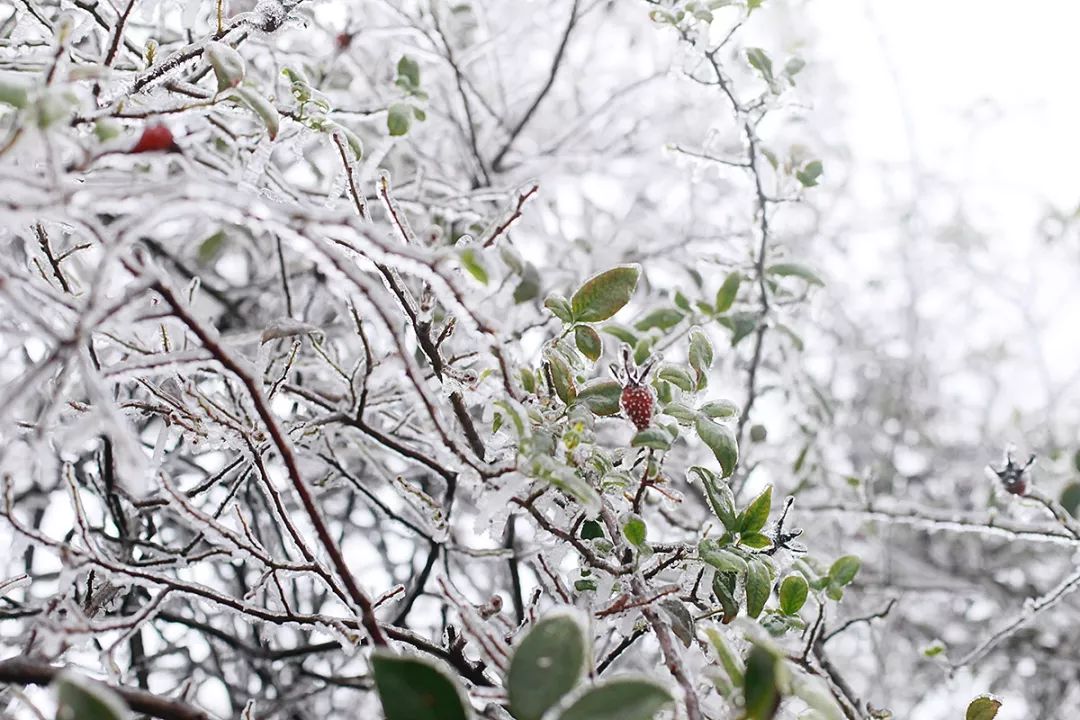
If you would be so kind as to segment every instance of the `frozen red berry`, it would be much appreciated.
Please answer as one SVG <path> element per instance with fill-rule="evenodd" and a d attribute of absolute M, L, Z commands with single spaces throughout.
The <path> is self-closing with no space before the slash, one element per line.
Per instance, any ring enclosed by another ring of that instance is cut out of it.
<path fill-rule="evenodd" d="M 642 384 L 627 384 L 622 390 L 620 398 L 620 406 L 625 414 L 634 424 L 639 431 L 647 428 L 651 423 L 654 407 L 654 397 L 649 387 Z"/>
<path fill-rule="evenodd" d="M 172 151 L 178 149 L 171 131 L 164 124 L 153 124 L 146 127 L 136 144 L 129 153 L 161 152 Z"/>
<path fill-rule="evenodd" d="M 1000 480 L 1005 491 L 1011 494 L 1022 496 L 1026 495 L 1028 488 L 1028 482 L 1027 471 L 1037 457 L 1033 453 L 1025 464 L 1021 465 L 1014 461 L 1011 452 L 1006 452 L 1006 464 L 1000 470 L 990 467 Z"/>
<path fill-rule="evenodd" d="M 623 346 L 623 367 L 611 366 L 612 372 L 623 386 L 620 396 L 620 406 L 623 412 L 639 431 L 650 427 L 655 407 L 655 398 L 650 387 L 644 381 L 656 360 L 650 358 L 643 366 L 639 367 L 631 359 L 629 346 Z"/>

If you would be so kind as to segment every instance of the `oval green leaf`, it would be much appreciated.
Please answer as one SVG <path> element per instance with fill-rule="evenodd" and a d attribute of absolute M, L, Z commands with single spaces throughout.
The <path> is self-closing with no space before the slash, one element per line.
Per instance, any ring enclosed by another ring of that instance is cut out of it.
<path fill-rule="evenodd" d="M 579 351 L 586 357 L 594 362 L 599 359 L 603 351 L 603 347 L 602 340 L 598 333 L 592 327 L 585 325 L 580 325 L 575 328 L 575 342 Z"/>
<path fill-rule="evenodd" d="M 742 277 L 738 271 L 729 273 L 717 293 L 715 301 L 715 312 L 719 314 L 726 312 L 731 308 L 736 298 L 741 283 Z"/>
<path fill-rule="evenodd" d="M 560 613 L 547 616 L 535 624 L 518 646 L 513 656 L 507 677 L 507 681 L 511 710 L 517 720 L 538 720 L 578 684 L 585 670 L 586 640 L 580 623 L 570 614 Z"/>
<path fill-rule="evenodd" d="M 391 136 L 402 136 L 408 133 L 411 123 L 413 115 L 412 106 L 406 103 L 397 102 L 390 105 L 387 112 L 387 125 L 388 131 Z"/>
<path fill-rule="evenodd" d="M 682 367 L 671 365 L 667 365 L 660 368 L 656 376 L 675 385 L 686 392 L 690 392 L 694 390 L 695 384 L 694 380 L 690 373 Z"/>
<path fill-rule="evenodd" d="M 206 43 L 204 53 L 216 76 L 219 92 L 238 86 L 245 76 L 245 64 L 243 59 L 237 51 L 229 45 L 216 41 Z"/>
<path fill-rule="evenodd" d="M 795 615 L 803 607 L 808 595 L 808 585 L 804 577 L 798 574 L 792 574 L 785 578 L 780 586 L 779 593 L 780 608 L 786 615 Z"/>
<path fill-rule="evenodd" d="M 627 677 L 611 680 L 594 686 L 579 697 L 559 716 L 560 720 L 650 720 L 673 700 L 672 696 L 663 686 L 645 679 Z"/>
<path fill-rule="evenodd" d="M 768 567 L 764 563 L 752 558 L 748 563 L 748 569 L 746 581 L 746 598 L 747 612 L 750 617 L 757 618 L 761 613 L 771 594 L 771 574 Z"/>
<path fill-rule="evenodd" d="M 780 702 L 780 694 L 777 684 L 777 669 L 778 659 L 765 648 L 755 645 L 751 650 L 746 661 L 744 689 L 745 707 L 745 717 L 751 720 L 772 720 L 778 710 Z"/>
<path fill-rule="evenodd" d="M 599 416 L 614 416 L 621 410 L 619 404 L 622 388 L 620 384 L 613 380 L 601 380 L 588 383 L 579 390 L 576 401 L 583 403 L 595 414 Z"/>
<path fill-rule="evenodd" d="M 861 562 L 859 558 L 852 555 L 840 557 L 830 566 L 829 577 L 830 583 L 840 587 L 846 586 L 852 582 L 857 574 L 861 566 Z"/>
<path fill-rule="evenodd" d="M 671 436 L 665 431 L 659 428 L 653 428 L 644 429 L 635 434 L 631 441 L 631 447 L 646 447 L 659 450 L 666 450 L 670 448 L 672 441 Z"/>
<path fill-rule="evenodd" d="M 629 302 L 636 287 L 641 269 L 635 265 L 625 265 L 616 267 L 593 276 L 588 280 L 575 292 L 570 301 L 574 319 L 583 322 L 599 322 L 611 317 Z"/>
<path fill-rule="evenodd" d="M 695 425 L 698 434 L 702 441 L 710 448 L 721 467 L 723 477 L 728 477 L 732 475 L 738 462 L 739 453 L 737 441 L 734 432 L 728 426 L 713 422 L 704 416 L 699 417 Z"/>
<path fill-rule="evenodd" d="M 103 684 L 66 669 L 58 675 L 53 684 L 57 692 L 57 703 L 56 720 L 123 720 L 129 717 L 128 709 L 118 694 Z"/>
<path fill-rule="evenodd" d="M 259 117 L 266 129 L 271 140 L 275 139 L 280 127 L 280 115 L 272 103 L 253 89 L 243 86 L 239 86 L 232 89 L 232 97 L 253 110 Z"/>
<path fill-rule="evenodd" d="M 699 330 L 691 331 L 688 357 L 690 364 L 697 372 L 702 373 L 709 369 L 712 365 L 714 360 L 714 350 L 712 344 L 706 335 Z"/>
<path fill-rule="evenodd" d="M 743 514 L 740 528 L 740 532 L 745 533 L 755 533 L 761 530 L 767 522 L 771 509 L 771 503 L 772 487 L 769 486 L 756 498 L 752 501 Z"/>
<path fill-rule="evenodd" d="M 769 267 L 766 271 L 770 274 L 783 277 L 797 277 L 812 285 L 824 286 L 824 282 L 818 275 L 806 266 L 796 263 L 777 263 Z"/>
<path fill-rule="evenodd" d="M 653 328 L 657 328 L 663 330 L 667 330 L 678 324 L 686 316 L 683 312 L 674 307 L 668 307 L 666 308 L 659 308 L 652 311 L 634 325 L 635 329 L 641 331 L 645 331 Z"/>
<path fill-rule="evenodd" d="M 645 546 L 647 535 L 647 526 L 641 516 L 634 513 L 630 513 L 621 519 L 621 530 L 626 540 L 636 547 L 640 548 Z"/>
<path fill-rule="evenodd" d="M 966 720 L 994 720 L 1002 703 L 999 699 L 991 695 L 981 695 L 973 700 L 968 706 L 966 714 Z"/>
<path fill-rule="evenodd" d="M 455 681 L 429 661 L 418 658 L 400 656 L 384 650 L 375 651 L 371 661 L 376 688 L 387 720 L 415 720 L 420 717 L 429 720 L 467 720 L 462 694 Z"/>
<path fill-rule="evenodd" d="M 692 466 L 689 471 L 700 477 L 704 486 L 709 503 L 714 513 L 730 533 L 736 531 L 737 510 L 733 493 L 728 483 L 716 477 L 715 473 L 699 466 Z"/>

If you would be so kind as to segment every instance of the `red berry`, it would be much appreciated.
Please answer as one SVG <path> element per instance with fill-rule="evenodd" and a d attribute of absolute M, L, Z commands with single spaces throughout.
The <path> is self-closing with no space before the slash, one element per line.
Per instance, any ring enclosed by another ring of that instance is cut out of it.
<path fill-rule="evenodd" d="M 643 430 L 651 424 L 654 407 L 654 396 L 647 385 L 635 383 L 630 383 L 623 387 L 620 398 L 620 405 L 623 411 L 639 430 Z"/>
<path fill-rule="evenodd" d="M 177 149 L 172 133 L 164 124 L 155 124 L 146 127 L 135 146 L 129 152 L 136 153 L 170 151 Z"/>

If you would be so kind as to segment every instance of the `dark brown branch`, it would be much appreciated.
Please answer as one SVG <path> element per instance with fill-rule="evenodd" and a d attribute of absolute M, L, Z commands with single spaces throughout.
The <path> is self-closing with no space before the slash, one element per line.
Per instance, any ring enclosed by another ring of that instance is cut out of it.
<path fill-rule="evenodd" d="M 109 685 L 127 704 L 133 711 L 165 720 L 211 720 L 211 716 L 206 712 L 194 706 L 175 700 L 158 696 L 144 691 Z M 61 666 L 55 666 L 43 661 L 20 657 L 0 661 L 0 683 L 23 685 L 49 685 L 65 668 Z"/>
<path fill-rule="evenodd" d="M 571 9 L 570 16 L 553 60 L 546 82 L 516 125 L 512 128 L 507 139 L 501 148 L 496 154 L 491 164 L 493 170 L 499 172 L 504 169 L 503 164 L 505 157 L 520 134 L 528 124 L 553 85 L 562 62 L 569 39 L 578 19 L 579 0 L 574 0 Z"/>

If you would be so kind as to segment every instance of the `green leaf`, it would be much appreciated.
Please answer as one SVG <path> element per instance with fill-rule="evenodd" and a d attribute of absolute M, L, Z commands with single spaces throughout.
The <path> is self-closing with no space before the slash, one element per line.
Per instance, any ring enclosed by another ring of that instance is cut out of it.
<path fill-rule="evenodd" d="M 59 122 L 65 121 L 73 115 L 78 103 L 78 97 L 72 92 L 62 87 L 51 87 L 44 90 L 36 99 L 32 106 L 33 117 L 38 128 L 45 129 Z"/>
<path fill-rule="evenodd" d="M 662 407 L 662 413 L 674 418 L 681 423 L 689 425 L 696 419 L 697 413 L 691 408 L 679 402 L 671 402 Z"/>
<path fill-rule="evenodd" d="M 991 695 L 981 695 L 970 702 L 967 709 L 965 720 L 994 720 L 1002 704 L 999 699 Z"/>
<path fill-rule="evenodd" d="M 731 418 L 737 416 L 739 412 L 738 406 L 730 400 L 719 400 L 706 403 L 699 408 L 699 411 L 711 418 Z"/>
<path fill-rule="evenodd" d="M 746 507 L 741 519 L 740 533 L 754 533 L 760 531 L 767 522 L 771 510 L 772 488 L 770 485 Z"/>
<path fill-rule="evenodd" d="M 574 401 L 577 394 L 570 368 L 562 358 L 552 352 L 547 358 L 547 364 L 551 381 L 557 395 L 564 404 L 568 405 Z"/>
<path fill-rule="evenodd" d="M 643 519 L 638 515 L 633 513 L 629 513 L 621 520 L 621 530 L 626 540 L 636 547 L 640 548 L 645 546 L 647 537 L 647 526 Z"/>
<path fill-rule="evenodd" d="M 484 261 L 474 248 L 465 248 L 459 252 L 459 258 L 463 268 L 474 278 L 482 284 L 487 285 L 489 281 L 489 275 Z"/>
<path fill-rule="evenodd" d="M 548 309 L 558 318 L 564 322 L 571 322 L 573 318 L 573 313 L 570 304 L 562 295 L 552 294 L 545 299 L 544 306 Z"/>
<path fill-rule="evenodd" d="M 741 557 L 733 552 L 719 547 L 714 539 L 706 538 L 699 543 L 698 552 L 699 558 L 704 562 L 724 573 L 734 573 L 738 576 L 744 575 L 747 571 L 747 562 Z"/>
<path fill-rule="evenodd" d="M 1060 502 L 1066 511 L 1074 517 L 1080 517 L 1080 487 L 1080 483 L 1072 482 L 1065 486 L 1061 494 Z"/>
<path fill-rule="evenodd" d="M 692 392 L 695 386 L 694 380 L 688 371 L 681 367 L 672 365 L 665 365 L 658 370 L 657 375 L 661 379 L 670 382 L 686 392 Z"/>
<path fill-rule="evenodd" d="M 811 285 L 823 286 L 824 282 L 820 277 L 806 266 L 796 263 L 778 263 L 766 268 L 769 274 L 785 277 L 797 277 L 805 281 Z"/>
<path fill-rule="evenodd" d="M 590 513 L 597 513 L 602 505 L 598 492 L 588 482 L 572 469 L 564 465 L 556 464 L 551 457 L 545 457 L 546 463 L 541 475 L 553 485 L 575 499 Z"/>
<path fill-rule="evenodd" d="M 738 615 L 740 607 L 735 595 L 737 585 L 738 573 L 731 571 L 719 571 L 714 574 L 712 587 L 713 591 L 721 605 L 723 611 L 722 622 L 727 624 L 733 621 Z"/>
<path fill-rule="evenodd" d="M 599 322 L 611 317 L 629 302 L 637 285 L 641 269 L 635 265 L 622 265 L 600 273 L 587 280 L 574 294 L 571 299 L 572 314 L 575 320 L 582 322 Z"/>
<path fill-rule="evenodd" d="M 232 98 L 242 103 L 256 113 L 266 129 L 271 140 L 276 139 L 280 125 L 280 116 L 275 106 L 258 92 L 246 86 L 239 86 L 232 89 Z"/>
<path fill-rule="evenodd" d="M 714 361 L 714 350 L 712 344 L 706 335 L 699 330 L 695 330 L 690 333 L 689 351 L 688 358 L 691 366 L 700 374 L 706 372 L 712 365 Z"/>
<path fill-rule="evenodd" d="M 705 632 L 716 653 L 721 665 L 724 669 L 732 683 L 736 687 L 741 687 L 744 682 L 744 668 L 742 660 L 730 646 L 722 633 L 713 627 L 707 627 Z"/>
<path fill-rule="evenodd" d="M 602 538 L 606 537 L 602 526 L 597 520 L 587 520 L 582 523 L 582 528 L 580 532 L 580 538 L 588 540 Z"/>
<path fill-rule="evenodd" d="M 595 685 L 579 697 L 559 716 L 559 720 L 652 720 L 658 712 L 671 703 L 673 699 L 669 692 L 662 686 L 649 680 L 629 677 L 621 677 Z"/>
<path fill-rule="evenodd" d="M 848 585 L 854 580 L 861 566 L 861 562 L 858 557 L 851 555 L 847 555 L 836 560 L 832 565 L 829 570 L 828 576 L 831 583 L 841 587 Z"/>
<path fill-rule="evenodd" d="M 1073 466 L 1076 471 L 1080 472 L 1080 448 L 1075 453 L 1073 457 Z"/>
<path fill-rule="evenodd" d="M 741 273 L 735 271 L 728 274 L 717 293 L 715 303 L 715 312 L 719 314 L 726 312 L 731 308 L 736 298 L 741 283 L 742 277 Z"/>
<path fill-rule="evenodd" d="M 745 715 L 748 720 L 773 720 L 780 705 L 780 692 L 777 685 L 777 658 L 766 649 L 754 644 L 746 660 L 746 666 L 744 688 Z"/>
<path fill-rule="evenodd" d="M 933 642 L 924 648 L 922 652 L 925 657 L 932 658 L 944 653 L 946 649 L 945 645 L 940 640 Z"/>
<path fill-rule="evenodd" d="M 773 75 L 771 60 L 762 48 L 751 47 L 746 50 L 747 58 L 751 66 L 755 68 L 769 84 L 771 87 L 775 82 Z"/>
<path fill-rule="evenodd" d="M 708 501 L 714 513 L 722 523 L 727 531 L 732 532 L 736 531 L 737 513 L 733 492 L 727 482 L 718 478 L 711 470 L 697 466 L 692 466 L 689 470 L 700 478 L 704 487 Z"/>
<path fill-rule="evenodd" d="M 662 428 L 647 428 L 636 433 L 631 440 L 631 447 L 646 447 L 661 450 L 666 450 L 670 448 L 672 441 L 671 436 Z"/>
<path fill-rule="evenodd" d="M 695 634 L 693 617 L 682 601 L 672 598 L 666 598 L 659 603 L 660 607 L 670 617 L 672 630 L 685 647 L 690 647 L 693 643 Z"/>
<path fill-rule="evenodd" d="M 751 442 L 758 443 L 764 442 L 767 438 L 767 430 L 763 424 L 753 424 L 750 428 L 749 435 Z"/>
<path fill-rule="evenodd" d="M 752 333 L 758 326 L 759 318 L 757 314 L 752 312 L 740 312 L 727 316 L 718 318 L 717 322 L 724 326 L 729 328 L 732 332 L 732 336 L 731 343 L 732 347 L 737 346 L 739 342 Z"/>
<path fill-rule="evenodd" d="M 101 142 L 106 142 L 120 136 L 122 128 L 118 123 L 108 118 L 99 118 L 94 125 L 94 136 Z"/>
<path fill-rule="evenodd" d="M 820 720 L 846 720 L 846 716 L 829 689 L 828 685 L 820 678 L 800 672 L 795 674 L 791 686 L 792 693 L 806 703 L 813 710 L 817 712 L 814 716 Z"/>
<path fill-rule="evenodd" d="M 791 80 L 806 67 L 806 62 L 801 58 L 796 56 L 791 58 L 785 63 L 783 73 Z"/>
<path fill-rule="evenodd" d="M 796 173 L 796 177 L 804 187 L 813 187 L 817 185 L 819 179 L 823 173 L 823 166 L 821 161 L 815 160 L 808 163 L 800 170 Z"/>
<path fill-rule="evenodd" d="M 795 615 L 805 603 L 808 595 L 808 585 L 804 577 L 799 574 L 791 574 L 784 579 L 780 586 L 779 593 L 780 608 L 786 615 Z"/>
<path fill-rule="evenodd" d="M 645 331 L 654 328 L 665 330 L 669 329 L 680 323 L 685 316 L 683 312 L 674 307 L 663 307 L 652 311 L 634 325 L 635 329 L 641 331 Z"/>
<path fill-rule="evenodd" d="M 6 77 L 0 77 L 0 103 L 6 104 L 20 110 L 25 107 L 29 100 L 29 93 L 26 86 L 22 83 Z"/>
<path fill-rule="evenodd" d="M 420 69 L 418 64 L 409 55 L 403 55 L 399 60 L 397 66 L 397 77 L 406 80 L 410 88 L 419 88 L 420 84 Z"/>
<path fill-rule="evenodd" d="M 646 361 L 651 353 L 653 344 L 653 339 L 649 337 L 642 337 L 637 343 L 634 348 L 633 358 L 635 363 L 642 364 Z"/>
<path fill-rule="evenodd" d="M 633 346 L 639 341 L 637 337 L 628 327 L 615 323 L 609 323 L 601 328 L 602 331 L 615 337 L 623 342 Z"/>
<path fill-rule="evenodd" d="M 700 438 L 710 449 L 721 466 L 723 477 L 728 477 L 732 475 L 738 462 L 739 453 L 737 441 L 734 433 L 728 426 L 713 422 L 705 417 L 699 417 L 696 422 L 695 427 Z"/>
<path fill-rule="evenodd" d="M 765 549 L 772 546 L 772 540 L 767 536 L 759 532 L 743 533 L 740 538 L 740 544 L 753 549 Z"/>
<path fill-rule="evenodd" d="M 585 325 L 580 325 L 575 328 L 575 342 L 581 353 L 594 362 L 599 359 L 603 351 L 602 341 L 598 333 L 592 327 Z"/>
<path fill-rule="evenodd" d="M 333 123 L 333 127 L 343 135 L 348 145 L 351 150 L 356 161 L 362 160 L 363 156 L 363 142 L 357 134 L 347 127 L 338 123 Z"/>
<path fill-rule="evenodd" d="M 595 414 L 599 416 L 612 416 L 618 414 L 620 408 L 619 404 L 622 388 L 620 384 L 613 380 L 601 380 L 591 382 L 580 389 L 577 396 L 577 401 L 583 403 Z"/>
<path fill-rule="evenodd" d="M 522 367 L 519 371 L 523 387 L 527 393 L 532 394 L 536 392 L 537 386 L 536 374 L 529 368 Z"/>
<path fill-rule="evenodd" d="M 515 288 L 513 292 L 513 300 L 516 305 L 533 299 L 539 296 L 540 288 L 540 276 L 534 264 L 528 263 L 525 267 L 521 274 L 521 280 Z"/>
<path fill-rule="evenodd" d="M 771 593 L 771 574 L 769 568 L 762 562 L 754 558 L 749 561 L 746 582 L 746 598 L 747 612 L 750 617 L 755 618 L 759 616 L 768 600 Z"/>
<path fill-rule="evenodd" d="M 245 76 L 245 64 L 243 59 L 235 49 L 221 42 L 212 41 L 205 44 L 204 53 L 216 76 L 219 92 L 238 86 Z"/>
<path fill-rule="evenodd" d="M 65 670 L 58 674 L 53 684 L 57 692 L 57 703 L 56 720 L 123 720 L 130 716 L 127 707 L 117 693 L 103 684 L 69 670 Z"/>
<path fill-rule="evenodd" d="M 203 266 L 207 265 L 216 259 L 225 245 L 228 239 L 227 235 L 223 230 L 219 229 L 200 243 L 198 247 L 196 255 L 198 263 Z"/>
<path fill-rule="evenodd" d="M 557 613 L 546 616 L 537 622 L 519 644 L 513 655 L 507 677 L 507 681 L 511 710 L 517 720 L 538 720 L 576 686 L 584 674 L 587 648 L 584 634 L 580 622 L 571 614 Z"/>
<path fill-rule="evenodd" d="M 465 709 L 461 691 L 454 680 L 430 662 L 421 658 L 399 656 L 385 650 L 376 650 L 372 656 L 371 662 L 376 688 L 387 720 L 415 720 L 420 717 L 429 720 L 467 720 L 468 716 Z"/>
<path fill-rule="evenodd" d="M 390 136 L 402 136 L 408 133 L 412 120 L 412 106 L 406 103 L 398 102 L 390 105 L 388 109 L 387 120 L 387 126 Z"/>

